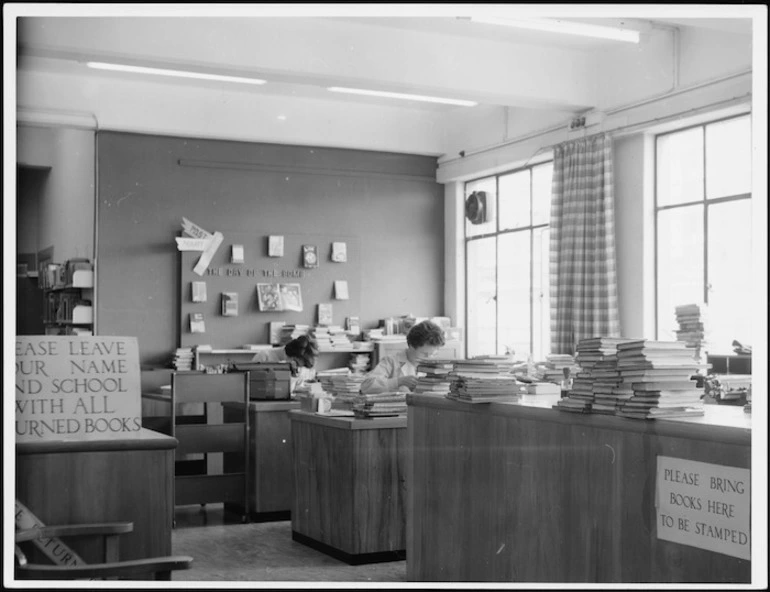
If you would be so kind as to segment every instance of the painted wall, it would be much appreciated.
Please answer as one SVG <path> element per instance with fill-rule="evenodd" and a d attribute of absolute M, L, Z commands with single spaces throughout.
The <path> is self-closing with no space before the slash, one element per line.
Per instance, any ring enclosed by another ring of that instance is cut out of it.
<path fill-rule="evenodd" d="M 373 327 L 381 317 L 411 313 L 417 316 L 442 315 L 444 308 L 444 214 L 443 189 L 435 181 L 435 158 L 399 154 L 192 139 L 107 132 L 98 133 L 99 199 L 98 215 L 97 332 L 104 335 L 137 335 L 143 365 L 167 364 L 178 343 L 179 254 L 172 239 L 179 234 L 182 215 L 211 231 L 219 229 L 265 236 L 271 233 L 356 236 L 361 244 L 361 327 Z M 197 161 L 199 166 L 179 166 L 179 159 Z"/>
<path fill-rule="evenodd" d="M 88 130 L 18 126 L 18 163 L 23 166 L 40 167 L 51 167 L 46 179 L 40 188 L 37 208 L 19 212 L 22 217 L 38 215 L 36 221 L 20 219 L 19 224 L 25 227 L 32 225 L 37 227 L 36 252 L 54 246 L 54 259 L 60 262 L 77 257 L 93 258 L 94 214 L 95 193 L 94 188 L 95 167 L 94 132 Z"/>

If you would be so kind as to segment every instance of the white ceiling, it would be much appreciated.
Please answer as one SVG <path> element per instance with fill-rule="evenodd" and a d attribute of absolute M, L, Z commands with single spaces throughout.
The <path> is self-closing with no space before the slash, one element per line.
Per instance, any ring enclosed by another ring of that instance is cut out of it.
<path fill-rule="evenodd" d="M 592 67 L 592 60 L 602 52 L 627 49 L 628 43 L 522 30 L 474 22 L 459 16 L 374 16 L 198 18 L 145 18 L 43 17 L 21 20 L 18 68 L 66 74 L 87 74 L 104 80 L 142 78 L 138 75 L 97 72 L 85 68 L 84 61 L 97 60 L 263 77 L 271 81 L 264 86 L 237 87 L 243 92 L 404 107 L 442 112 L 459 107 L 333 94 L 325 90 L 327 86 L 351 86 L 476 100 L 483 105 L 545 108 L 576 112 L 592 107 L 589 95 L 574 90 Z M 576 18 L 573 13 L 568 19 L 638 28 L 646 35 L 671 27 L 713 30 L 744 36 L 751 34 L 751 18 Z M 156 83 L 215 88 L 224 85 L 154 78 Z M 637 50 L 645 52 L 645 37 Z"/>

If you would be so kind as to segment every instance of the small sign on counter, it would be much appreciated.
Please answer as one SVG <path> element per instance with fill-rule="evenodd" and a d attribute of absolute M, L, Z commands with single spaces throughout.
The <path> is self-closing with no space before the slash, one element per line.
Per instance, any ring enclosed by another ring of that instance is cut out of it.
<path fill-rule="evenodd" d="M 658 539 L 691 546 L 747 560 L 751 560 L 750 489 L 751 470 L 663 456 L 657 456 L 656 494 L 656 522 Z"/>

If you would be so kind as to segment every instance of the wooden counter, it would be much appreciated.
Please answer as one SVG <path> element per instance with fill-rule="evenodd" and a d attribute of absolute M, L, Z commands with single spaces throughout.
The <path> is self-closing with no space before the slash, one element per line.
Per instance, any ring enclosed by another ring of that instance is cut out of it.
<path fill-rule="evenodd" d="M 171 532 L 173 516 L 172 484 L 173 474 L 173 455 L 177 442 L 175 438 L 142 428 L 135 436 L 118 438 L 22 443 L 16 444 L 16 497 L 46 524 L 83 524 L 101 522 L 129 521 L 134 523 L 133 532 L 120 536 L 120 559 L 125 560 L 171 555 Z M 88 561 L 95 561 L 94 548 L 76 539 L 66 541 Z"/>
<path fill-rule="evenodd" d="M 291 428 L 288 412 L 301 406 L 298 400 L 282 400 L 280 401 L 253 401 L 249 402 L 250 424 L 250 447 L 249 462 L 252 463 L 249 482 L 249 506 L 251 519 L 255 521 L 288 520 L 290 516 L 293 490 L 292 483 Z M 224 422 L 240 417 L 239 405 L 234 403 L 225 403 L 224 408 Z M 236 467 L 241 461 L 233 454 L 224 454 L 224 470 L 229 471 L 232 465 Z M 240 513 L 241 509 L 236 505 L 227 504 L 228 509 Z"/>
<path fill-rule="evenodd" d="M 638 420 L 595 414 L 577 414 L 551 409 L 558 396 L 538 395 L 524 396 L 519 403 L 468 404 L 428 395 L 408 395 L 408 482 L 407 580 L 418 581 L 597 583 L 686 582 L 749 583 L 751 561 L 657 539 L 655 497 L 657 456 L 664 456 L 750 469 L 751 443 L 751 417 L 740 408 L 708 406 L 702 418 Z"/>
<path fill-rule="evenodd" d="M 294 480 L 294 494 L 291 514 L 293 539 L 352 564 L 403 559 L 406 546 L 405 524 L 406 416 L 369 419 L 359 419 L 348 417 L 330 417 L 302 411 L 290 411 Z"/>

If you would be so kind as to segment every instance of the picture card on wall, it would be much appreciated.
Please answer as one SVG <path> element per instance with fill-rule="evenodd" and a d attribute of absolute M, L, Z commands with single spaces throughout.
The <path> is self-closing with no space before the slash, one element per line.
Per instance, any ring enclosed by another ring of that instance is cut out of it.
<path fill-rule="evenodd" d="M 197 312 L 190 314 L 190 329 L 191 333 L 205 333 L 205 326 L 204 317 L 203 313 Z"/>
<path fill-rule="evenodd" d="M 281 235 L 270 235 L 268 238 L 268 256 L 273 257 L 282 257 L 284 254 L 284 237 Z"/>
<path fill-rule="evenodd" d="M 331 303 L 318 303 L 318 325 L 329 325 L 333 324 L 333 308 Z"/>
<path fill-rule="evenodd" d="M 348 285 L 346 280 L 336 280 L 334 283 L 335 294 L 335 298 L 339 300 L 348 300 L 349 298 Z"/>
<path fill-rule="evenodd" d="M 302 250 L 303 262 L 304 268 L 314 268 L 318 267 L 318 253 L 316 245 L 303 245 Z"/>
<path fill-rule="evenodd" d="M 283 307 L 283 310 L 301 312 L 303 309 L 302 297 L 301 292 L 301 287 L 299 283 L 292 283 L 290 284 L 280 284 L 280 294 Z"/>
<path fill-rule="evenodd" d="M 231 259 L 231 263 L 235 264 L 239 264 L 244 263 L 244 249 L 243 245 L 239 244 L 233 244 L 232 246 Z"/>
<path fill-rule="evenodd" d="M 269 338 L 268 342 L 272 345 L 279 345 L 281 342 L 281 328 L 285 325 L 285 321 L 275 321 L 269 323 Z"/>
<path fill-rule="evenodd" d="M 207 302 L 207 297 L 206 282 L 202 281 L 191 281 L 192 293 L 192 302 Z"/>
<path fill-rule="evenodd" d="M 221 306 L 222 304 L 222 316 L 238 316 L 238 294 L 235 292 L 223 292 Z"/>
<path fill-rule="evenodd" d="M 347 257 L 346 242 L 332 242 L 332 249 L 331 258 L 333 262 L 347 262 Z"/>
<path fill-rule="evenodd" d="M 279 311 L 283 310 L 281 303 L 281 297 L 278 284 L 269 284 L 257 283 L 257 293 L 259 308 L 260 312 L 266 312 Z"/>

